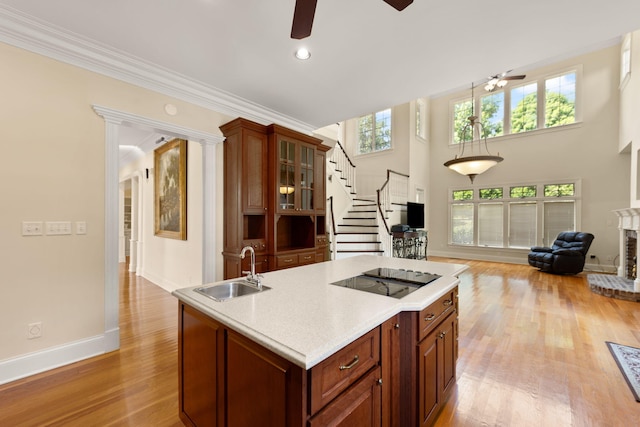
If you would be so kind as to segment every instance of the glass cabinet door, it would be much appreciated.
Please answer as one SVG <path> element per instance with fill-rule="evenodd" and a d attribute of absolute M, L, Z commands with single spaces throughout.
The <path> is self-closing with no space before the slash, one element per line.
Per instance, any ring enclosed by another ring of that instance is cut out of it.
<path fill-rule="evenodd" d="M 295 209 L 295 144 L 287 141 L 281 140 L 279 150 L 279 185 L 278 189 L 279 193 L 279 208 L 284 210 L 291 209 L 291 210 Z"/>
<path fill-rule="evenodd" d="M 313 210 L 313 190 L 314 168 L 314 149 L 306 146 L 301 146 L 300 164 L 301 180 L 300 184 L 301 194 L 301 210 Z"/>

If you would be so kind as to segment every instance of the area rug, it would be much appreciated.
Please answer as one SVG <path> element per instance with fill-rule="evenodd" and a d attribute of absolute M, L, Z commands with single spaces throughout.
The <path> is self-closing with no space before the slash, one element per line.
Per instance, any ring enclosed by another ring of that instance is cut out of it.
<path fill-rule="evenodd" d="M 620 369 L 634 396 L 636 401 L 640 402 L 640 349 L 638 348 L 622 345 L 607 341 L 606 343 Z"/>
<path fill-rule="evenodd" d="M 598 294 L 609 297 L 630 301 L 640 302 L 640 292 L 634 292 L 634 281 L 629 279 L 610 274 L 588 274 L 587 277 L 591 291 Z"/>

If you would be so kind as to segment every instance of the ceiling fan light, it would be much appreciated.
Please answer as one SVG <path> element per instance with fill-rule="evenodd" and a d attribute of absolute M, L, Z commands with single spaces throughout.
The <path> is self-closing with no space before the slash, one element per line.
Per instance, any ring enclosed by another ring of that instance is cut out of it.
<path fill-rule="evenodd" d="M 490 84 L 486 84 L 488 85 L 485 85 L 484 89 L 489 92 L 491 92 L 494 88 L 494 86 Z"/>
<path fill-rule="evenodd" d="M 497 86 L 501 88 L 507 85 L 508 82 L 505 80 L 500 80 L 497 82 Z"/>

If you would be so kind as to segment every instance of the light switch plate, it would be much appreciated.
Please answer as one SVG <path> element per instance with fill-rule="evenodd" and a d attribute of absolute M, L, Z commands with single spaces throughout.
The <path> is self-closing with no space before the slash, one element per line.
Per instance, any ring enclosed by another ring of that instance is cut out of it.
<path fill-rule="evenodd" d="M 76 234 L 79 235 L 83 235 L 87 234 L 87 226 L 85 221 L 77 221 L 76 224 Z"/>
<path fill-rule="evenodd" d="M 46 221 L 46 235 L 71 235 L 71 221 Z"/>

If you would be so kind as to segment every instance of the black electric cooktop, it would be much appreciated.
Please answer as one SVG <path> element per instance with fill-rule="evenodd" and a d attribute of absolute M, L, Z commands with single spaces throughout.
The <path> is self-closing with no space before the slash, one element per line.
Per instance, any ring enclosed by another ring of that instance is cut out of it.
<path fill-rule="evenodd" d="M 401 298 L 442 276 L 439 275 L 411 270 L 384 268 L 377 268 L 366 272 L 361 275 L 331 283 L 333 285 L 345 287 L 395 298 Z"/>

